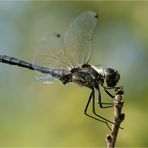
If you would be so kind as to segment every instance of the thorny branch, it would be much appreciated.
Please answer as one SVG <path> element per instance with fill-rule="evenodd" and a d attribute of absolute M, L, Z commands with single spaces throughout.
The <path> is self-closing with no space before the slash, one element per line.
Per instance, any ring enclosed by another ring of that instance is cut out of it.
<path fill-rule="evenodd" d="M 108 134 L 106 138 L 107 144 L 107 148 L 114 148 L 115 146 L 116 141 L 118 132 L 120 127 L 121 122 L 124 120 L 125 114 L 123 113 L 121 113 L 124 101 L 123 100 L 122 96 L 124 92 L 123 91 L 121 88 L 117 88 L 115 91 L 116 96 L 115 94 L 114 107 L 114 113 L 113 122 L 116 123 L 112 125 L 112 128 L 110 134 Z"/>

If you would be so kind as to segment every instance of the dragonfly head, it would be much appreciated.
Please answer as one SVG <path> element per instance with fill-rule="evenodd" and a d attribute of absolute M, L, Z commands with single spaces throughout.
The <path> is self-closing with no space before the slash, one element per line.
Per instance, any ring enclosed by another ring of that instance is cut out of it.
<path fill-rule="evenodd" d="M 116 86 L 116 85 L 118 82 L 120 78 L 120 75 L 117 70 L 116 70 L 112 68 L 105 68 L 104 71 L 104 79 L 106 83 L 107 87 L 112 87 Z"/>

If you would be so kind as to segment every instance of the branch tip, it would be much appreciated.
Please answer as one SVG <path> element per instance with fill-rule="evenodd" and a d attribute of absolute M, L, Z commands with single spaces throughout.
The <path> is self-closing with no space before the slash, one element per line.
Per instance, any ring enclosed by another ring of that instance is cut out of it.
<path fill-rule="evenodd" d="M 112 128 L 110 134 L 109 133 L 106 137 L 107 144 L 107 148 L 114 148 L 115 146 L 116 141 L 118 132 L 119 130 L 119 128 L 124 129 L 120 127 L 120 125 L 123 120 L 124 120 L 125 116 L 125 114 L 121 112 L 122 110 L 122 106 L 123 108 L 124 101 L 122 97 L 122 96 L 124 93 L 123 89 L 122 87 L 118 87 L 115 89 L 115 93 L 114 106 L 114 111 L 113 122 L 116 123 L 112 125 Z"/>

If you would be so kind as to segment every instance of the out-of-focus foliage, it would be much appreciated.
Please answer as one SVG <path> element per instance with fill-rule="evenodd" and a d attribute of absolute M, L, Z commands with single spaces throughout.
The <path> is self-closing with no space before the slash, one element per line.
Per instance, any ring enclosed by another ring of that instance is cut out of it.
<path fill-rule="evenodd" d="M 121 75 L 120 85 L 124 86 L 125 94 L 124 96 L 125 100 L 124 111 L 126 115 L 125 120 L 122 124 L 125 130 L 120 130 L 117 146 L 148 146 L 147 136 L 148 130 L 147 126 L 148 122 L 147 113 L 148 115 L 148 77 L 148 67 L 147 69 L 148 55 L 148 2 L 82 2 L 32 2 L 4 1 L 0 3 L 0 54 L 6 54 L 20 58 L 28 61 L 32 61 L 33 51 L 41 37 L 51 32 L 57 32 L 64 33 L 74 18 L 76 18 L 82 11 L 91 10 L 99 13 L 99 22 L 97 26 L 93 41 L 93 51 L 92 62 L 106 67 L 110 66 L 118 69 Z M 89 147 L 94 146 L 106 146 L 104 138 L 109 131 L 104 124 L 94 121 L 84 116 L 83 111 L 90 92 L 87 88 L 82 88 L 74 84 L 62 85 L 58 82 L 48 85 L 43 84 L 35 80 L 33 71 L 23 69 L 16 67 L 0 64 L 0 146 L 57 146 L 61 147 L 68 146 L 85 146 Z M 103 109 L 98 108 L 99 113 L 111 120 L 113 113 L 113 109 Z M 107 96 L 103 93 L 103 98 L 110 98 Z"/>

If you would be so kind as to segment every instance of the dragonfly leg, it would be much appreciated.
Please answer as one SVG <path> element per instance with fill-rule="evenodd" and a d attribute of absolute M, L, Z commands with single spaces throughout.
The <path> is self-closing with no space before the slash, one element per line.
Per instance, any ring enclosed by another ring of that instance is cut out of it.
<path fill-rule="evenodd" d="M 110 93 L 106 88 L 104 88 L 105 92 L 112 98 L 116 97 Z"/>
<path fill-rule="evenodd" d="M 111 130 L 111 129 L 108 123 L 109 123 L 113 124 L 117 126 L 121 129 L 123 129 L 117 125 L 113 122 L 103 117 L 96 113 L 95 108 L 95 92 L 93 87 L 92 90 L 92 91 L 90 95 L 87 103 L 84 111 L 84 114 L 91 118 L 101 122 L 105 123 L 110 130 Z M 91 99 L 92 101 L 92 111 L 95 116 L 98 116 L 96 117 L 95 117 L 91 115 L 90 116 L 87 112 Z M 99 118 L 101 119 L 98 119 Z"/>
<path fill-rule="evenodd" d="M 94 114 L 95 115 L 100 118 L 101 118 L 102 121 L 103 119 L 104 124 L 105 122 L 107 126 L 111 131 L 111 129 L 108 123 L 114 124 L 115 125 L 121 129 L 123 129 L 123 128 L 119 126 L 115 123 L 103 117 L 96 113 L 95 106 L 95 93 L 94 93 L 92 95 L 92 110 Z M 93 88 L 93 93 L 94 91 L 94 90 Z M 100 119 L 99 118 L 99 120 L 100 120 Z"/>
<path fill-rule="evenodd" d="M 94 101 L 92 102 L 93 104 L 92 112 L 97 116 L 102 119 L 99 119 L 93 116 L 88 114 L 87 112 L 91 99 L 95 100 L 94 99 L 94 88 L 92 88 L 92 91 L 90 95 L 87 103 L 84 111 L 84 114 L 89 117 L 98 121 L 105 123 L 110 130 L 111 130 L 111 129 L 107 121 L 106 120 L 106 119 L 99 115 L 95 113 L 95 109 L 94 104 L 95 106 Z"/>
<path fill-rule="evenodd" d="M 111 87 L 106 87 L 102 86 L 107 94 L 112 98 L 116 97 L 115 96 L 111 94 L 108 90 L 109 89 L 114 89 L 121 88 L 122 90 L 123 86 L 119 86 Z"/>
<path fill-rule="evenodd" d="M 114 106 L 113 103 L 103 103 L 101 98 L 101 94 L 99 86 L 98 85 L 97 91 L 98 89 L 98 95 L 97 102 L 100 106 L 100 108 L 109 108 Z M 107 92 L 109 93 L 108 90 Z M 106 91 L 105 90 L 105 92 L 106 92 Z M 106 106 L 103 106 L 104 105 Z"/>

